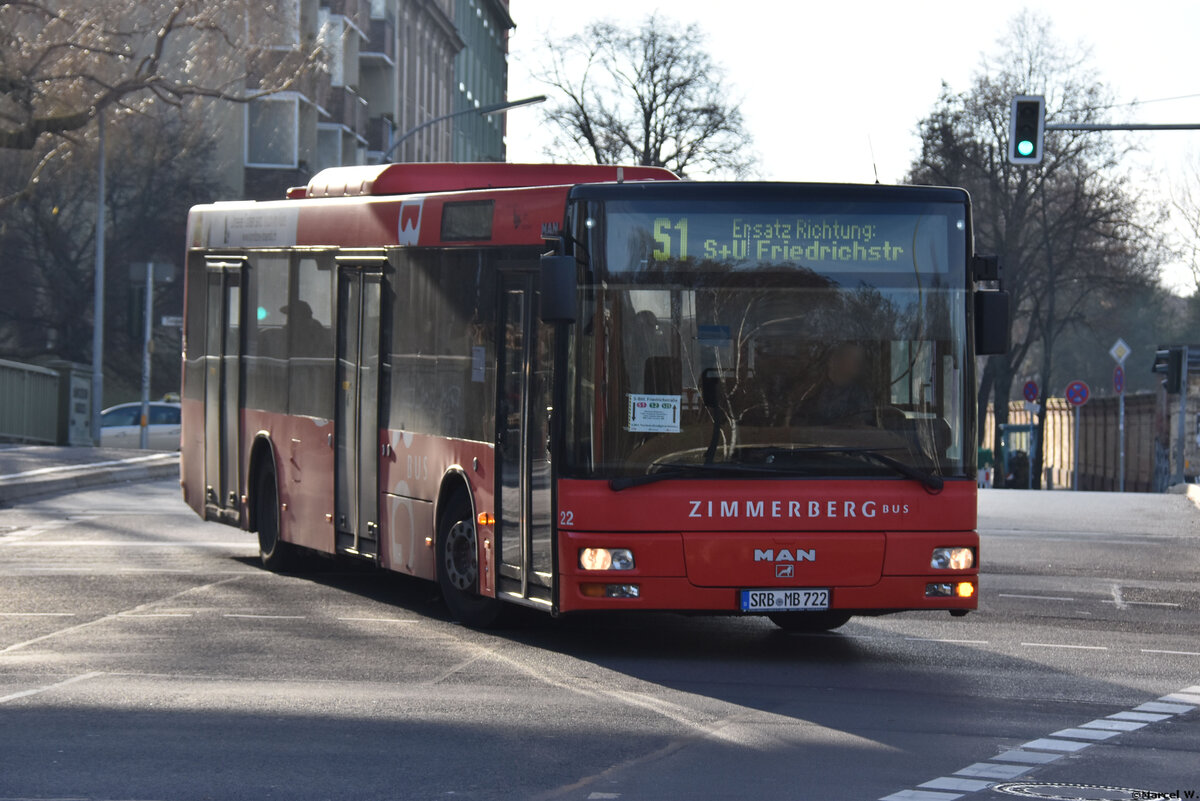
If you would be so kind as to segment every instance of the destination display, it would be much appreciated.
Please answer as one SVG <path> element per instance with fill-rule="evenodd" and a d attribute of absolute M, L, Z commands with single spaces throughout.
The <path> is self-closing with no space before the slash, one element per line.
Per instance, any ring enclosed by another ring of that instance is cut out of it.
<path fill-rule="evenodd" d="M 948 268 L 951 230 L 956 230 L 961 239 L 964 224 L 943 214 L 897 214 L 758 212 L 753 208 L 739 210 L 726 203 L 676 210 L 662 207 L 634 209 L 630 203 L 609 205 L 607 217 L 610 270 L 653 270 L 669 263 L 687 262 L 700 266 L 728 265 L 736 269 L 753 269 L 772 266 L 808 267 L 819 272 L 871 271 L 918 268 L 921 272 L 945 272 Z"/>

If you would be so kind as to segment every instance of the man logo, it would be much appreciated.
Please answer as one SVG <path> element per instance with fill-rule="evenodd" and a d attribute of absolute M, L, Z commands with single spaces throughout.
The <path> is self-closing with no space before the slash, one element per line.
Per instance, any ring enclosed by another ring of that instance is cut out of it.
<path fill-rule="evenodd" d="M 794 578 L 794 564 L 775 564 L 775 572 L 776 578 Z"/>

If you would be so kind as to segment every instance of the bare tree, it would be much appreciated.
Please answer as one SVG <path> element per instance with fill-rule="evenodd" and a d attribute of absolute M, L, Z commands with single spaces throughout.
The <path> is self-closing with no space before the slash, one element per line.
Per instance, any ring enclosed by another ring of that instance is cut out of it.
<path fill-rule="evenodd" d="M 995 410 L 997 443 L 1017 376 L 1035 376 L 1042 387 L 1042 412 L 1055 380 L 1054 355 L 1064 332 L 1090 324 L 1089 314 L 1104 306 L 1096 300 L 1155 284 L 1162 243 L 1154 228 L 1157 217 L 1120 169 L 1122 150 L 1105 134 L 1061 131 L 1047 132 L 1044 163 L 1036 167 L 1013 166 L 1006 161 L 1009 103 L 1013 95 L 1027 93 L 1046 95 L 1048 121 L 1101 122 L 1112 101 L 1108 91 L 1087 64 L 1087 52 L 1055 42 L 1047 20 L 1027 12 L 1013 19 L 997 60 L 984 62 L 969 90 L 960 94 L 945 88 L 933 112 L 920 123 L 922 150 L 908 177 L 913 182 L 963 186 L 971 192 L 975 205 L 976 249 L 998 254 L 1014 311 L 1011 351 L 988 360 L 981 379 L 980 412 L 991 394 Z M 1032 455 L 1035 481 L 1041 476 L 1041 448 Z"/>
<path fill-rule="evenodd" d="M 97 153 L 93 139 L 46 165 L 40 181 L 22 195 L 21 201 L 0 209 L 0 285 L 7 288 L 0 296 L 0 354 L 7 358 L 28 359 L 49 355 L 85 363 L 91 356 L 94 273 L 96 172 Z M 110 170 L 106 181 L 107 243 L 108 263 L 115 266 L 106 279 L 106 368 L 111 392 L 121 384 L 135 387 L 140 370 L 141 331 L 130 326 L 130 315 L 141 311 L 132 301 L 133 280 L 125 266 L 134 262 L 155 261 L 180 265 L 188 207 L 214 199 L 218 189 L 211 169 L 213 141 L 190 111 L 150 106 L 113 125 L 107 148 L 109 158 L 121 168 Z M 165 347 L 155 358 L 155 384 L 160 388 L 178 384 L 178 352 Z M 163 314 L 178 314 L 182 307 L 182 279 L 157 288 Z M 26 151 L 0 151 L 0 173 L 36 158 Z"/>
<path fill-rule="evenodd" d="M 547 120 L 561 132 L 554 142 L 558 153 L 572 157 L 583 157 L 601 164 L 624 163 L 666 167 L 683 176 L 690 173 L 744 175 L 754 163 L 738 103 L 732 102 L 723 73 L 705 49 L 704 37 L 696 23 L 681 29 L 658 15 L 649 16 L 638 29 L 624 29 L 608 22 L 594 22 L 581 33 L 547 44 L 553 61 L 539 79 L 560 92 L 565 100 L 545 113 Z"/>
<path fill-rule="evenodd" d="M 37 180 L 50 162 L 62 157 L 81 142 L 83 134 L 97 114 L 111 107 L 136 110 L 151 102 L 181 105 L 190 98 L 209 98 L 241 102 L 285 90 L 322 68 L 317 30 L 301 31 L 298 0 L 0 0 L 0 148 L 36 152 L 24 180 L 16 182 L 18 193 Z M 17 197 L 11 194 L 0 198 L 0 205 Z"/>

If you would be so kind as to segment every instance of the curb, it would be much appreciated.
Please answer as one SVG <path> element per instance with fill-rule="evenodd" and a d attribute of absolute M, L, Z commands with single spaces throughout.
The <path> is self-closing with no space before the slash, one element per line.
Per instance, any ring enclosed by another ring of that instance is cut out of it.
<path fill-rule="evenodd" d="M 179 476 L 179 456 L 176 452 L 91 464 L 71 465 L 43 468 L 9 476 L 0 477 L 0 507 L 11 506 L 14 502 L 34 497 L 118 483 L 144 481 Z"/>

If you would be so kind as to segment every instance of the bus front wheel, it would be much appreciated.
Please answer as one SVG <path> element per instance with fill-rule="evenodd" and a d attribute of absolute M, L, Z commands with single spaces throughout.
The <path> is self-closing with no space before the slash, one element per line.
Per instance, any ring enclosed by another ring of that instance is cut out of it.
<path fill-rule="evenodd" d="M 453 617 L 465 625 L 475 628 L 485 628 L 495 623 L 501 610 L 499 601 L 478 595 L 479 579 L 478 547 L 475 524 L 472 517 L 470 504 L 465 493 L 459 492 L 450 501 L 442 518 L 437 537 L 437 576 L 442 595 Z"/>
<path fill-rule="evenodd" d="M 296 553 L 295 547 L 279 538 L 279 505 L 275 471 L 270 465 L 258 471 L 255 496 L 257 531 L 260 550 L 260 556 L 263 566 L 272 571 L 286 570 L 294 566 Z"/>
<path fill-rule="evenodd" d="M 829 631 L 840 627 L 850 620 L 851 614 L 844 612 L 831 610 L 815 612 L 789 612 L 777 613 L 768 615 L 771 621 L 781 628 L 788 631 L 801 632 L 820 632 Z"/>

